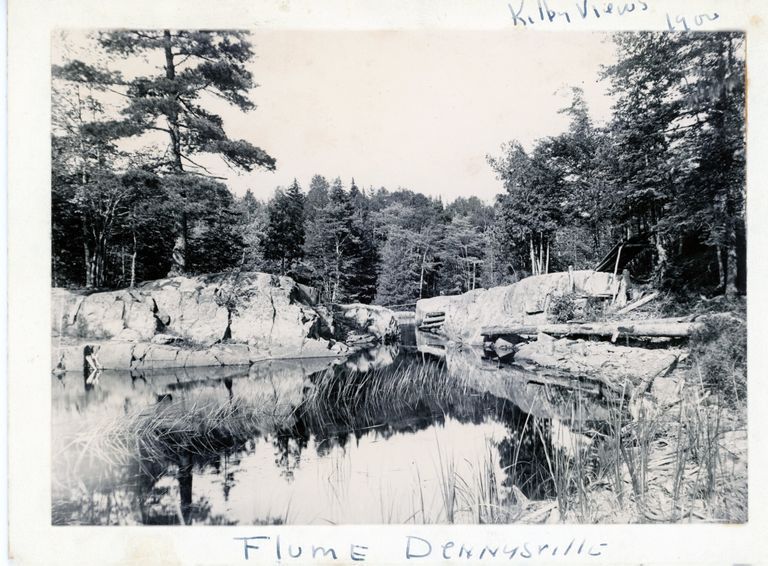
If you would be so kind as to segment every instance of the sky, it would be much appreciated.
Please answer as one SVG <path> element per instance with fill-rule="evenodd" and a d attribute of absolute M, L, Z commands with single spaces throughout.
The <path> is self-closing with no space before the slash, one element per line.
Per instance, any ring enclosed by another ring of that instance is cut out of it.
<path fill-rule="evenodd" d="M 570 103 L 570 86 L 581 86 L 595 121 L 608 119 L 611 102 L 605 82 L 598 82 L 600 66 L 614 62 L 614 48 L 607 34 L 585 32 L 521 33 L 511 30 L 489 31 L 259 31 L 251 34 L 256 56 L 249 67 L 260 86 L 250 93 L 258 108 L 246 114 L 220 103 L 214 104 L 230 137 L 245 139 L 264 149 L 277 160 L 277 170 L 238 174 L 213 157 L 202 160 L 214 173 L 227 177 L 227 183 L 238 196 L 250 188 L 258 199 L 268 199 L 277 186 L 287 186 L 296 178 L 305 191 L 313 174 L 341 178 L 346 187 L 353 177 L 360 188 L 406 188 L 450 201 L 460 196 L 477 196 L 489 202 L 503 189 L 487 162 L 486 155 L 500 155 L 502 143 L 516 139 L 530 150 L 536 139 L 557 134 L 567 129 L 567 117 L 557 112 Z M 69 44 L 81 42 L 78 34 L 67 34 Z"/>

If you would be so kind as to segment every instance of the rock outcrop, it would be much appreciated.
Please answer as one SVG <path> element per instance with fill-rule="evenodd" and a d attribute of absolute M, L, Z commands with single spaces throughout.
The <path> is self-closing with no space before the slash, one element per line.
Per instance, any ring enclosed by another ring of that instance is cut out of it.
<path fill-rule="evenodd" d="M 444 312 L 444 320 L 439 331 L 451 341 L 472 345 L 482 345 L 481 327 L 507 324 L 538 324 L 546 322 L 546 308 L 548 299 L 558 294 L 577 293 L 585 295 L 608 294 L 618 290 L 618 281 L 609 273 L 589 271 L 577 271 L 570 273 L 555 273 L 529 277 L 511 285 L 471 291 L 458 296 L 442 296 L 419 300 L 416 306 L 416 324 Z"/>
<path fill-rule="evenodd" d="M 390 343 L 396 341 L 400 334 L 399 324 L 394 312 L 382 306 L 355 303 L 346 305 L 334 305 L 334 317 L 344 339 L 348 344 L 369 343 Z"/>
<path fill-rule="evenodd" d="M 90 344 L 102 368 L 148 368 L 191 367 L 209 365 L 249 364 L 257 360 L 272 359 L 340 356 L 347 352 L 347 347 L 333 340 L 333 321 L 329 314 L 317 305 L 314 291 L 296 283 L 291 278 L 259 273 L 239 273 L 170 278 L 146 283 L 135 289 L 81 295 L 58 289 L 53 290 L 52 327 L 54 345 L 78 339 L 80 345 L 55 347 L 52 361 L 59 370 L 82 370 L 85 362 L 82 343 Z"/>
<path fill-rule="evenodd" d="M 577 376 L 582 376 L 599 382 L 614 391 L 625 391 L 627 395 L 635 391 L 642 392 L 650 386 L 657 377 L 664 376 L 674 368 L 682 353 L 679 348 L 653 349 L 618 345 L 606 342 L 564 339 L 556 339 L 541 333 L 537 340 L 518 345 L 514 354 L 515 363 L 530 367 L 549 368 Z"/>

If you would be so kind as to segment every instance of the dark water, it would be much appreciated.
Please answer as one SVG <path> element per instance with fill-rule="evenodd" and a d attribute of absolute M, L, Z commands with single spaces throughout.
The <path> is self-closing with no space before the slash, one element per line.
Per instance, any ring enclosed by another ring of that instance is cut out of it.
<path fill-rule="evenodd" d="M 53 468 L 52 519 L 55 524 L 296 524 L 471 522 L 500 519 L 486 514 L 513 501 L 513 486 L 533 501 L 555 497 L 551 463 L 555 456 L 568 459 L 590 442 L 592 430 L 608 417 L 597 390 L 577 383 L 562 386 L 475 351 L 453 351 L 428 336 L 408 337 L 399 345 L 381 346 L 343 360 L 294 360 L 265 362 L 246 368 L 206 368 L 146 373 L 104 372 L 91 384 L 79 373 L 52 377 Z"/>

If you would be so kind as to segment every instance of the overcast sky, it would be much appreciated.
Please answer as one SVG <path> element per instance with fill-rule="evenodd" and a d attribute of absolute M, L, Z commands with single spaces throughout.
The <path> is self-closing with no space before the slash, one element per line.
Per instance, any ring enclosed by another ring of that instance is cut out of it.
<path fill-rule="evenodd" d="M 311 176 L 318 173 L 330 179 L 340 176 L 346 187 L 353 176 L 360 187 L 402 187 L 441 197 L 447 202 L 459 196 L 476 196 L 489 201 L 502 189 L 486 161 L 486 154 L 499 154 L 502 142 L 516 139 L 529 149 L 536 139 L 562 132 L 567 126 L 567 118 L 557 112 L 570 102 L 569 86 L 582 86 L 594 118 L 604 121 L 611 110 L 605 83 L 598 83 L 600 65 L 612 63 L 615 51 L 607 35 L 598 33 L 521 33 L 510 31 L 434 31 L 358 32 L 254 31 L 252 40 L 257 57 L 250 66 L 259 87 L 251 93 L 258 109 L 246 114 L 217 104 L 230 137 L 247 139 L 277 158 L 277 172 L 256 172 L 239 175 L 220 164 L 215 169 L 238 195 L 250 187 L 258 198 L 268 198 L 277 186 L 290 184 L 295 176 L 306 191 Z"/>

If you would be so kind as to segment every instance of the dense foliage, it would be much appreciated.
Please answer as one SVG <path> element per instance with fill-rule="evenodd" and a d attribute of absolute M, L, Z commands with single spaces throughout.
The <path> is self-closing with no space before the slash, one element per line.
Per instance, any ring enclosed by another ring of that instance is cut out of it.
<path fill-rule="evenodd" d="M 220 118 L 203 108 L 198 93 L 207 88 L 246 112 L 252 105 L 245 95 L 253 82 L 244 65 L 252 53 L 244 35 L 209 32 L 114 32 L 97 38 L 106 52 L 135 58 L 154 50 L 172 56 L 164 74 L 127 78 L 75 61 L 54 69 L 52 211 L 54 285 L 118 288 L 174 272 L 196 273 L 240 269 L 282 273 L 319 288 L 325 301 L 358 301 L 405 306 L 420 298 L 512 282 L 530 274 L 593 267 L 617 241 L 644 235 L 650 245 L 630 266 L 632 275 L 683 293 L 734 295 L 745 290 L 745 105 L 744 36 L 738 33 L 622 33 L 614 36 L 618 59 L 602 73 L 616 101 L 612 118 L 604 124 L 593 123 L 582 91 L 574 87 L 570 105 L 561 111 L 571 119 L 567 132 L 539 140 L 529 151 L 513 139 L 488 161 L 504 188 L 492 205 L 470 196 L 447 204 L 407 189 L 366 188 L 314 175 L 304 192 L 298 179 L 265 202 L 249 191 L 239 199 L 192 160 L 197 153 L 214 153 L 240 169 L 275 168 L 275 160 L 248 142 L 227 139 Z M 170 145 L 167 151 L 119 152 L 117 140 L 146 133 L 158 130 Z M 109 89 L 119 89 L 126 101 L 116 116 L 103 106 L 100 95 Z"/>

